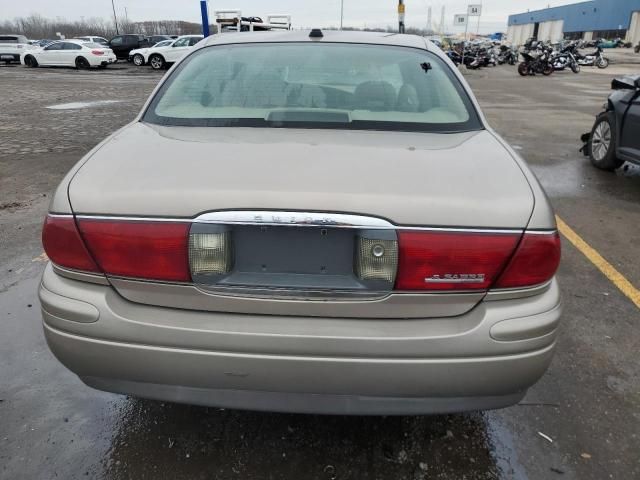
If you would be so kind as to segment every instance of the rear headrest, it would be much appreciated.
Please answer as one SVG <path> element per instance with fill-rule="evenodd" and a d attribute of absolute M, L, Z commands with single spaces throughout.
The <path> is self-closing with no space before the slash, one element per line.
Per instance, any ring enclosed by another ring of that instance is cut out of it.
<path fill-rule="evenodd" d="M 358 85 L 354 94 L 354 110 L 385 111 L 393 110 L 396 104 L 396 93 L 394 88 L 390 83 L 382 81 L 368 81 Z"/>

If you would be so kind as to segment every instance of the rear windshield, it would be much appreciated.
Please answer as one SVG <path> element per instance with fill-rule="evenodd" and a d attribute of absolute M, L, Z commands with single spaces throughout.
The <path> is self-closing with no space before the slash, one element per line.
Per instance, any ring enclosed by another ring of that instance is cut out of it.
<path fill-rule="evenodd" d="M 104 49 L 106 45 L 93 42 L 87 42 L 82 44 L 85 45 L 83 46 L 90 48 L 99 48 Z"/>
<path fill-rule="evenodd" d="M 28 43 L 27 37 L 21 36 L 0 35 L 0 43 Z"/>
<path fill-rule="evenodd" d="M 435 55 L 420 49 L 375 45 L 326 43 L 265 43 L 216 46 L 200 49 L 179 65 L 155 96 L 145 114 L 144 121 L 164 125 L 193 126 L 232 126 L 332 128 L 422 131 L 466 131 L 482 128 L 468 95 L 447 65 Z"/>

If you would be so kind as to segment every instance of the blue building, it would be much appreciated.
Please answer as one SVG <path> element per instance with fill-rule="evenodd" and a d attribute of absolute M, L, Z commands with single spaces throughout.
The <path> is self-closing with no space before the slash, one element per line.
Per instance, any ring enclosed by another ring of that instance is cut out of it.
<path fill-rule="evenodd" d="M 512 15 L 509 17 L 507 40 L 516 45 L 521 45 L 529 38 L 534 37 L 540 40 L 556 42 L 565 38 L 590 40 L 594 38 L 606 38 L 611 39 L 619 37 L 636 44 L 640 39 L 640 0 L 592 0 L 573 4 Z"/>

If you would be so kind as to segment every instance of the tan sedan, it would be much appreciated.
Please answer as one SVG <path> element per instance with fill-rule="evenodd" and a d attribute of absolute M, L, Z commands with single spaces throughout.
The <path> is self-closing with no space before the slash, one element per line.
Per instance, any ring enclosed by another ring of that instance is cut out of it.
<path fill-rule="evenodd" d="M 562 304 L 555 275 L 560 259 L 560 245 L 552 208 L 528 166 L 487 124 L 466 82 L 440 50 L 416 35 L 315 31 L 220 34 L 202 41 L 166 75 L 136 120 L 101 143 L 70 171 L 53 197 L 42 238 L 51 262 L 44 271 L 40 292 L 46 339 L 55 356 L 88 385 L 98 389 L 170 401 L 244 409 L 349 414 L 422 414 L 505 407 L 517 403 L 544 373 L 552 359 Z"/>

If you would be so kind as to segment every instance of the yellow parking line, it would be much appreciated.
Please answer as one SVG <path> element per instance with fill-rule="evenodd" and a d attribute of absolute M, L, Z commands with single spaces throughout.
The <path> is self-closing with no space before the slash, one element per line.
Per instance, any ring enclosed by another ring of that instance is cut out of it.
<path fill-rule="evenodd" d="M 565 238 L 569 241 L 595 265 L 614 285 L 640 309 L 640 291 L 593 248 L 587 243 L 559 217 L 556 217 L 559 230 Z"/>

